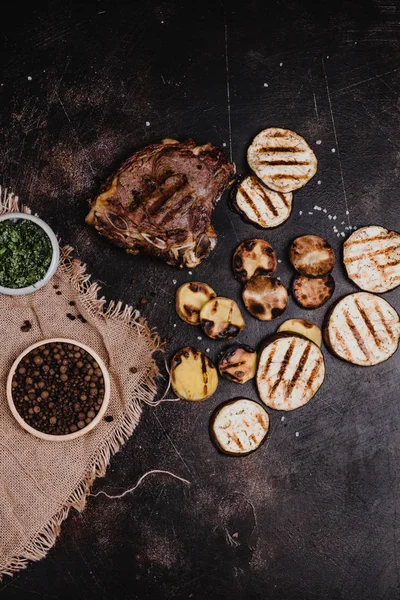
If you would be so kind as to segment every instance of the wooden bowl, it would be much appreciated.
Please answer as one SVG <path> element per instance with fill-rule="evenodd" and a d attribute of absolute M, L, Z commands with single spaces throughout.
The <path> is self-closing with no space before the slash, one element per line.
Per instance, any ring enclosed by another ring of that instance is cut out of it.
<path fill-rule="evenodd" d="M 17 422 L 27 431 L 33 435 L 44 440 L 60 442 L 75 439 L 84 435 L 90 431 L 100 422 L 106 411 L 109 403 L 110 393 L 110 379 L 108 371 L 103 361 L 96 352 L 86 345 L 78 341 L 64 338 L 52 338 L 43 340 L 31 345 L 20 354 L 13 364 L 10 370 L 7 381 L 7 398 L 10 409 Z M 95 360 L 98 364 L 102 372 L 104 381 L 104 389 L 105 389 L 103 401 L 99 411 L 92 421 L 84 428 L 72 433 L 63 435 L 54 435 L 44 433 L 32 427 L 26 423 L 17 410 L 14 403 L 12 393 L 12 380 L 16 370 L 21 360 L 32 350 L 38 347 L 52 342 L 72 344 L 81 348 L 88 352 Z"/>

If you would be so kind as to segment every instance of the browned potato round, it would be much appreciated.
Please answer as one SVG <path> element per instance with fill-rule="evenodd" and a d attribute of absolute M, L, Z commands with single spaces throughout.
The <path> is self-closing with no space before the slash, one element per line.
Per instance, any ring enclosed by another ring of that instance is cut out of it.
<path fill-rule="evenodd" d="M 300 335 L 303 337 L 305 337 L 316 344 L 317 346 L 321 347 L 322 343 L 322 333 L 319 327 L 313 323 L 309 321 L 302 319 L 288 319 L 281 324 L 278 328 L 277 333 L 284 332 L 288 332 Z"/>
<path fill-rule="evenodd" d="M 245 383 L 254 377 L 256 372 L 257 355 L 256 351 L 249 347 L 244 345 L 234 344 L 222 352 L 219 357 L 218 370 L 222 377 L 230 381 L 241 384 Z"/>
<path fill-rule="evenodd" d="M 192 401 L 201 401 L 213 395 L 217 388 L 218 384 L 218 375 L 217 370 L 209 358 L 203 353 L 195 348 L 189 347 L 184 347 L 177 352 L 172 359 L 170 371 L 172 388 L 174 392 L 179 398 Z"/>
<path fill-rule="evenodd" d="M 253 277 L 254 275 L 269 274 L 276 270 L 277 262 L 276 256 L 272 247 L 267 241 L 260 239 L 250 239 L 239 245 L 236 250 L 233 257 L 233 269 L 235 276 L 240 282 L 244 283 Z"/>
<path fill-rule="evenodd" d="M 206 284 L 199 282 L 186 282 L 177 289 L 176 296 L 176 311 L 180 318 L 189 324 L 196 325 L 200 324 L 200 311 L 204 304 L 217 295 L 212 288 Z"/>
<path fill-rule="evenodd" d="M 220 340 L 233 338 L 241 332 L 244 328 L 245 324 L 239 308 L 235 301 L 224 297 L 216 297 L 205 304 L 200 311 L 200 324 L 204 332 L 211 338 Z"/>
<path fill-rule="evenodd" d="M 329 274 L 320 278 L 311 278 L 300 275 L 295 278 L 292 285 L 292 292 L 294 297 L 298 304 L 304 308 L 310 309 L 314 309 L 318 308 L 327 302 L 333 294 L 335 287 L 335 283 L 333 277 Z"/>
<path fill-rule="evenodd" d="M 276 319 L 285 311 L 288 301 L 288 294 L 286 289 L 282 283 L 276 278 L 263 275 L 259 275 L 254 277 L 246 283 L 242 293 L 243 301 L 248 311 L 255 317 L 264 321 Z"/>
<path fill-rule="evenodd" d="M 334 252 L 328 242 L 319 236 L 313 235 L 304 235 L 295 239 L 292 244 L 289 251 L 289 257 L 292 264 L 299 273 L 308 277 L 321 277 L 327 274 L 333 269 L 335 262 Z"/>

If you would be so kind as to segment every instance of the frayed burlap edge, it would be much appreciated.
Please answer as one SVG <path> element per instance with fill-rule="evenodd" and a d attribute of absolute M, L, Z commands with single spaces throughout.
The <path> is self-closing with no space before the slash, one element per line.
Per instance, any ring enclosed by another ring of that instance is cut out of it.
<path fill-rule="evenodd" d="M 52 518 L 31 540 L 21 551 L 6 564 L 0 566 L 0 582 L 4 575 L 12 575 L 28 566 L 30 561 L 42 560 L 54 545 L 60 532 L 62 523 L 68 516 L 70 509 L 74 508 L 79 512 L 83 510 L 92 485 L 95 479 L 104 476 L 111 457 L 120 450 L 132 434 L 139 422 L 143 403 L 152 405 L 157 392 L 156 376 L 158 375 L 158 368 L 153 360 L 138 386 L 134 397 L 127 405 L 122 422 L 118 422 L 111 436 L 97 449 L 88 466 L 87 472 L 65 503 Z M 147 323 L 133 307 L 112 301 L 107 304 L 105 297 L 99 297 L 100 285 L 91 281 L 91 275 L 86 273 L 86 266 L 72 257 L 73 247 L 60 247 L 60 260 L 59 269 L 68 276 L 72 286 L 79 295 L 81 302 L 89 313 L 103 319 L 117 319 L 138 330 L 141 336 L 147 337 L 151 354 L 162 349 L 162 343 L 155 330 L 150 329 Z M 31 213 L 30 209 L 19 202 L 19 197 L 0 186 L 0 214 L 11 212 L 22 212 Z"/>

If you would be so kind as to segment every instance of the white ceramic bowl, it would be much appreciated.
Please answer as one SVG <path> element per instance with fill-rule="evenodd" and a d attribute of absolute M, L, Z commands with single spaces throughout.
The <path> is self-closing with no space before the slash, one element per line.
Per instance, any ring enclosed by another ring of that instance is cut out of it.
<path fill-rule="evenodd" d="M 10 370 L 7 381 L 7 398 L 10 409 L 17 422 L 28 432 L 39 438 L 50 441 L 62 441 L 71 440 L 83 436 L 94 428 L 101 420 L 108 407 L 110 395 L 110 380 L 108 371 L 103 361 L 96 352 L 86 345 L 75 340 L 60 338 L 53 338 L 40 341 L 30 346 L 20 354 L 13 364 Z M 83 428 L 73 433 L 62 435 L 54 435 L 44 433 L 32 427 L 21 417 L 14 404 L 12 393 L 12 380 L 16 370 L 21 360 L 25 356 L 32 350 L 40 346 L 51 342 L 73 344 L 85 350 L 95 359 L 103 373 L 104 383 L 104 398 L 100 410 L 90 424 Z"/>
<path fill-rule="evenodd" d="M 47 235 L 51 244 L 53 252 L 51 262 L 47 272 L 43 279 L 30 286 L 22 288 L 7 288 L 0 285 L 0 293 L 8 295 L 22 295 L 31 293 L 39 289 L 47 283 L 53 276 L 58 266 L 59 260 L 59 245 L 56 236 L 50 227 L 41 219 L 33 215 L 22 213 L 8 213 L 0 216 L 0 222 L 6 220 L 16 220 L 25 219 L 33 222 L 43 230 Z"/>

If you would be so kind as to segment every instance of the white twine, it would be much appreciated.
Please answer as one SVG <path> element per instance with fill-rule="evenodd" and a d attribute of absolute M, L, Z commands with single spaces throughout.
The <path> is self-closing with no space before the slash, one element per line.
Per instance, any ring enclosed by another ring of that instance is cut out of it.
<path fill-rule="evenodd" d="M 103 491 L 100 491 L 95 494 L 90 494 L 90 496 L 97 497 L 95 496 L 104 495 L 110 499 L 118 499 L 122 498 L 126 495 L 136 490 L 144 479 L 149 475 L 154 474 L 166 474 L 188 485 L 190 485 L 189 481 L 168 471 L 160 470 L 151 470 L 142 475 L 139 479 L 135 486 L 125 491 L 121 494 L 117 495 L 110 495 Z"/>

